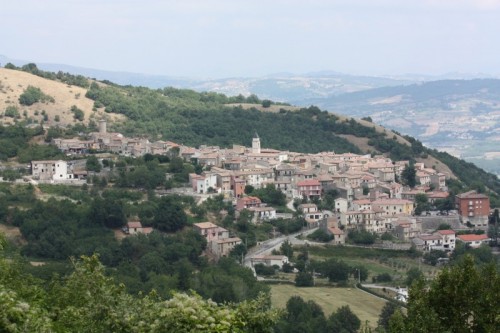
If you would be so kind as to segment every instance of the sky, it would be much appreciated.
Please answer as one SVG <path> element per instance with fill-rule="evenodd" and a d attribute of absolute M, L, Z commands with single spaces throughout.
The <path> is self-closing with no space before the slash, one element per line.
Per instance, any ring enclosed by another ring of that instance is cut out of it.
<path fill-rule="evenodd" d="M 360 75 L 397 75 L 409 73 L 438 75 L 450 72 L 500 74 L 500 0 L 192 0 L 18 0 L 14 1 L 2 0 L 0 6 L 0 54 L 13 59 L 23 59 L 41 63 L 56 63 L 97 69 L 195 78 L 254 77 L 283 72 L 299 74 L 327 70 Z"/>

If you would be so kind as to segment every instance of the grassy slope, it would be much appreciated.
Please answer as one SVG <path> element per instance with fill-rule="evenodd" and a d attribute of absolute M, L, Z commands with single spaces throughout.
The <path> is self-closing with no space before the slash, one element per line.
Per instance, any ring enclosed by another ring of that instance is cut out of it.
<path fill-rule="evenodd" d="M 289 298 L 296 295 L 301 297 L 305 300 L 312 300 L 319 304 L 327 316 L 340 307 L 347 304 L 355 314 L 359 317 L 362 322 L 368 320 L 371 327 L 375 327 L 381 310 L 386 301 L 360 290 L 352 288 L 340 288 L 320 287 L 300 288 L 290 285 L 285 284 L 281 285 L 271 285 L 271 297 L 273 305 L 280 308 L 285 308 Z"/>
<path fill-rule="evenodd" d="M 43 120 L 42 109 L 48 116 L 48 120 L 45 124 L 53 126 L 58 125 L 75 124 L 78 122 L 73 119 L 73 115 L 69 110 L 74 104 L 85 113 L 83 124 L 87 124 L 91 117 L 98 119 L 104 115 L 102 108 L 96 112 L 92 111 L 94 101 L 85 97 L 87 89 L 47 79 L 21 71 L 2 68 L 0 68 L 0 113 L 3 114 L 7 106 L 16 106 L 22 116 L 25 110 L 28 117 L 38 121 Z M 29 85 L 40 88 L 42 92 L 54 98 L 55 103 L 36 103 L 30 106 L 19 105 L 19 97 Z M 3 124 L 11 124 L 13 120 L 12 118 L 2 118 Z M 106 115 L 115 119 L 122 119 L 123 117 L 119 115 Z M 59 115 L 60 121 L 54 122 L 55 115 Z M 35 115 L 35 111 L 38 111 L 38 115 Z"/>

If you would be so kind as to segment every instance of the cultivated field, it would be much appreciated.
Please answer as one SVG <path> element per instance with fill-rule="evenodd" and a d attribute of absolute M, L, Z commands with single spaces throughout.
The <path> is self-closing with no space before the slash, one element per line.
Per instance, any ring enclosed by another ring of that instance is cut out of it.
<path fill-rule="evenodd" d="M 299 288 L 292 285 L 285 284 L 281 285 L 271 285 L 271 297 L 273 306 L 284 309 L 289 298 L 296 295 L 301 297 L 305 300 L 312 300 L 321 306 L 327 317 L 335 310 L 344 305 L 348 305 L 355 314 L 359 317 L 362 322 L 368 320 L 371 327 L 375 327 L 382 308 L 385 305 L 386 301 L 358 289 L 352 288 L 311 287 L 307 288 Z"/>

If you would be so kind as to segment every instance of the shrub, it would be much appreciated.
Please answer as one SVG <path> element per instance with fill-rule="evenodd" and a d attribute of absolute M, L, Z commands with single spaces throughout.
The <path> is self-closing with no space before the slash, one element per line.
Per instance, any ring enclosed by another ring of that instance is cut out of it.
<path fill-rule="evenodd" d="M 17 108 L 18 107 L 12 106 L 8 106 L 5 110 L 5 117 L 8 117 L 15 118 L 19 116 L 19 112 Z"/>
<path fill-rule="evenodd" d="M 24 92 L 20 95 L 19 100 L 20 104 L 28 106 L 32 105 L 38 102 L 54 102 L 54 101 L 53 97 L 47 95 L 42 92 L 39 88 L 31 86 L 28 86 Z"/>
<path fill-rule="evenodd" d="M 314 282 L 312 274 L 307 272 L 298 272 L 295 279 L 295 285 L 298 287 L 306 287 L 313 286 Z"/>
<path fill-rule="evenodd" d="M 350 240 L 356 244 L 362 244 L 369 245 L 374 243 L 376 239 L 376 235 L 365 230 L 353 230 L 349 232 L 348 237 Z"/>
<path fill-rule="evenodd" d="M 275 274 L 275 270 L 274 267 L 264 265 L 264 264 L 259 263 L 259 264 L 254 265 L 255 271 L 257 275 L 266 276 L 271 276 Z"/>
<path fill-rule="evenodd" d="M 388 273 L 382 273 L 373 277 L 373 282 L 391 282 L 392 280 L 392 276 Z"/>
<path fill-rule="evenodd" d="M 321 229 L 317 229 L 317 230 L 307 236 L 307 238 L 313 240 L 321 242 L 328 242 L 332 240 L 333 238 L 333 236 L 327 233 L 323 230 Z"/>
<path fill-rule="evenodd" d="M 74 119 L 81 121 L 85 120 L 84 119 L 84 112 L 80 109 L 77 106 L 73 105 L 70 110 L 73 114 Z"/>

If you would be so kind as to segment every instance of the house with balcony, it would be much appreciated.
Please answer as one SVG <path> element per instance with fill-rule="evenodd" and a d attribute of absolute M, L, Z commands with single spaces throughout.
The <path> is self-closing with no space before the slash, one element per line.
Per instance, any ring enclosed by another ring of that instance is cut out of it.
<path fill-rule="evenodd" d="M 441 236 L 442 240 L 442 246 L 444 251 L 454 251 L 456 242 L 456 235 L 455 231 L 451 230 L 438 230 L 433 234 Z"/>
<path fill-rule="evenodd" d="M 316 179 L 308 179 L 301 181 L 297 182 L 297 190 L 300 197 L 311 199 L 315 197 L 318 198 L 321 196 L 321 186 L 320 182 Z"/>

